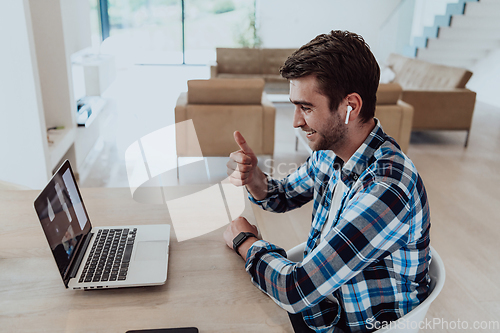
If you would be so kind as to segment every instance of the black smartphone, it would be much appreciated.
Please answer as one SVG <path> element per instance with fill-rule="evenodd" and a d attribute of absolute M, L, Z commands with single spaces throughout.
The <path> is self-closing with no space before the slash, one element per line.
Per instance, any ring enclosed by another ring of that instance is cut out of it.
<path fill-rule="evenodd" d="M 183 327 L 181 328 L 173 328 L 153 329 L 134 330 L 130 330 L 125 333 L 199 333 L 198 329 L 194 327 Z"/>

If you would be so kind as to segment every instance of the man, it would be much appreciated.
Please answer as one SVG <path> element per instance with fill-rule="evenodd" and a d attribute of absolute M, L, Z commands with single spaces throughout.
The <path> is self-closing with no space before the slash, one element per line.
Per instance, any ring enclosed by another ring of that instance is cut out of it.
<path fill-rule="evenodd" d="M 257 229 L 241 217 L 233 221 L 224 233 L 225 242 L 246 260 L 246 269 L 251 276 L 252 282 L 289 313 L 295 331 L 314 332 L 371 332 L 378 324 L 395 320 L 415 308 L 428 294 L 428 268 L 430 260 L 429 234 L 430 224 L 429 209 L 424 185 L 413 164 L 392 138 L 385 134 L 374 115 L 380 70 L 376 60 L 361 36 L 346 31 L 333 31 L 327 35 L 320 35 L 293 53 L 286 61 L 280 72 L 290 83 L 290 100 L 295 106 L 293 125 L 304 130 L 314 152 L 302 166 L 282 180 L 276 180 L 263 173 L 257 166 L 257 158 L 240 133 L 235 131 L 235 139 L 241 149 L 231 154 L 227 172 L 233 184 L 246 187 L 253 202 L 270 211 L 284 212 L 301 206 L 310 200 L 314 200 L 312 223 L 302 262 L 287 261 L 284 249 L 257 238 Z"/>

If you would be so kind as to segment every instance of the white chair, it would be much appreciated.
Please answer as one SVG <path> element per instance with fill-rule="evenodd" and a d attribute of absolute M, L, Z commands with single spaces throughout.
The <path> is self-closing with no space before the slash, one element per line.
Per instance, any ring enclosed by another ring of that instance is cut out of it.
<path fill-rule="evenodd" d="M 439 294 L 444 286 L 445 278 L 445 270 L 443 261 L 435 249 L 431 246 L 432 259 L 429 270 L 429 275 L 431 279 L 428 297 L 419 305 L 410 312 L 405 315 L 385 328 L 381 328 L 373 333 L 418 333 L 420 324 L 425 318 L 427 312 L 431 304 Z M 295 262 L 302 261 L 304 248 L 306 243 L 302 243 L 289 250 L 287 254 L 288 259 Z"/>

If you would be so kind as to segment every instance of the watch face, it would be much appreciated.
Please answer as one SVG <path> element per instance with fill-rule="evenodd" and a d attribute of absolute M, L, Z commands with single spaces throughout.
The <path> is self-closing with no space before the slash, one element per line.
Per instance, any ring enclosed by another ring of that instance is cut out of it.
<path fill-rule="evenodd" d="M 247 236 L 243 233 L 241 233 L 237 235 L 233 241 L 233 246 L 238 245 L 243 241 L 246 237 Z"/>

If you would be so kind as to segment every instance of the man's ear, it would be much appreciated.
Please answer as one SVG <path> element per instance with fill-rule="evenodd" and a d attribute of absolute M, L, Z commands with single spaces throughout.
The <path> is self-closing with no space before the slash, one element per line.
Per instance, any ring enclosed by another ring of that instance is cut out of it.
<path fill-rule="evenodd" d="M 347 124 L 348 121 L 351 122 L 354 120 L 358 119 L 362 106 L 363 102 L 361 96 L 357 93 L 351 93 L 346 96 L 346 111 L 348 110 L 347 106 L 349 106 L 353 109 L 349 112 L 349 120 L 345 119 Z M 347 116 L 347 113 L 343 116 Z"/>

